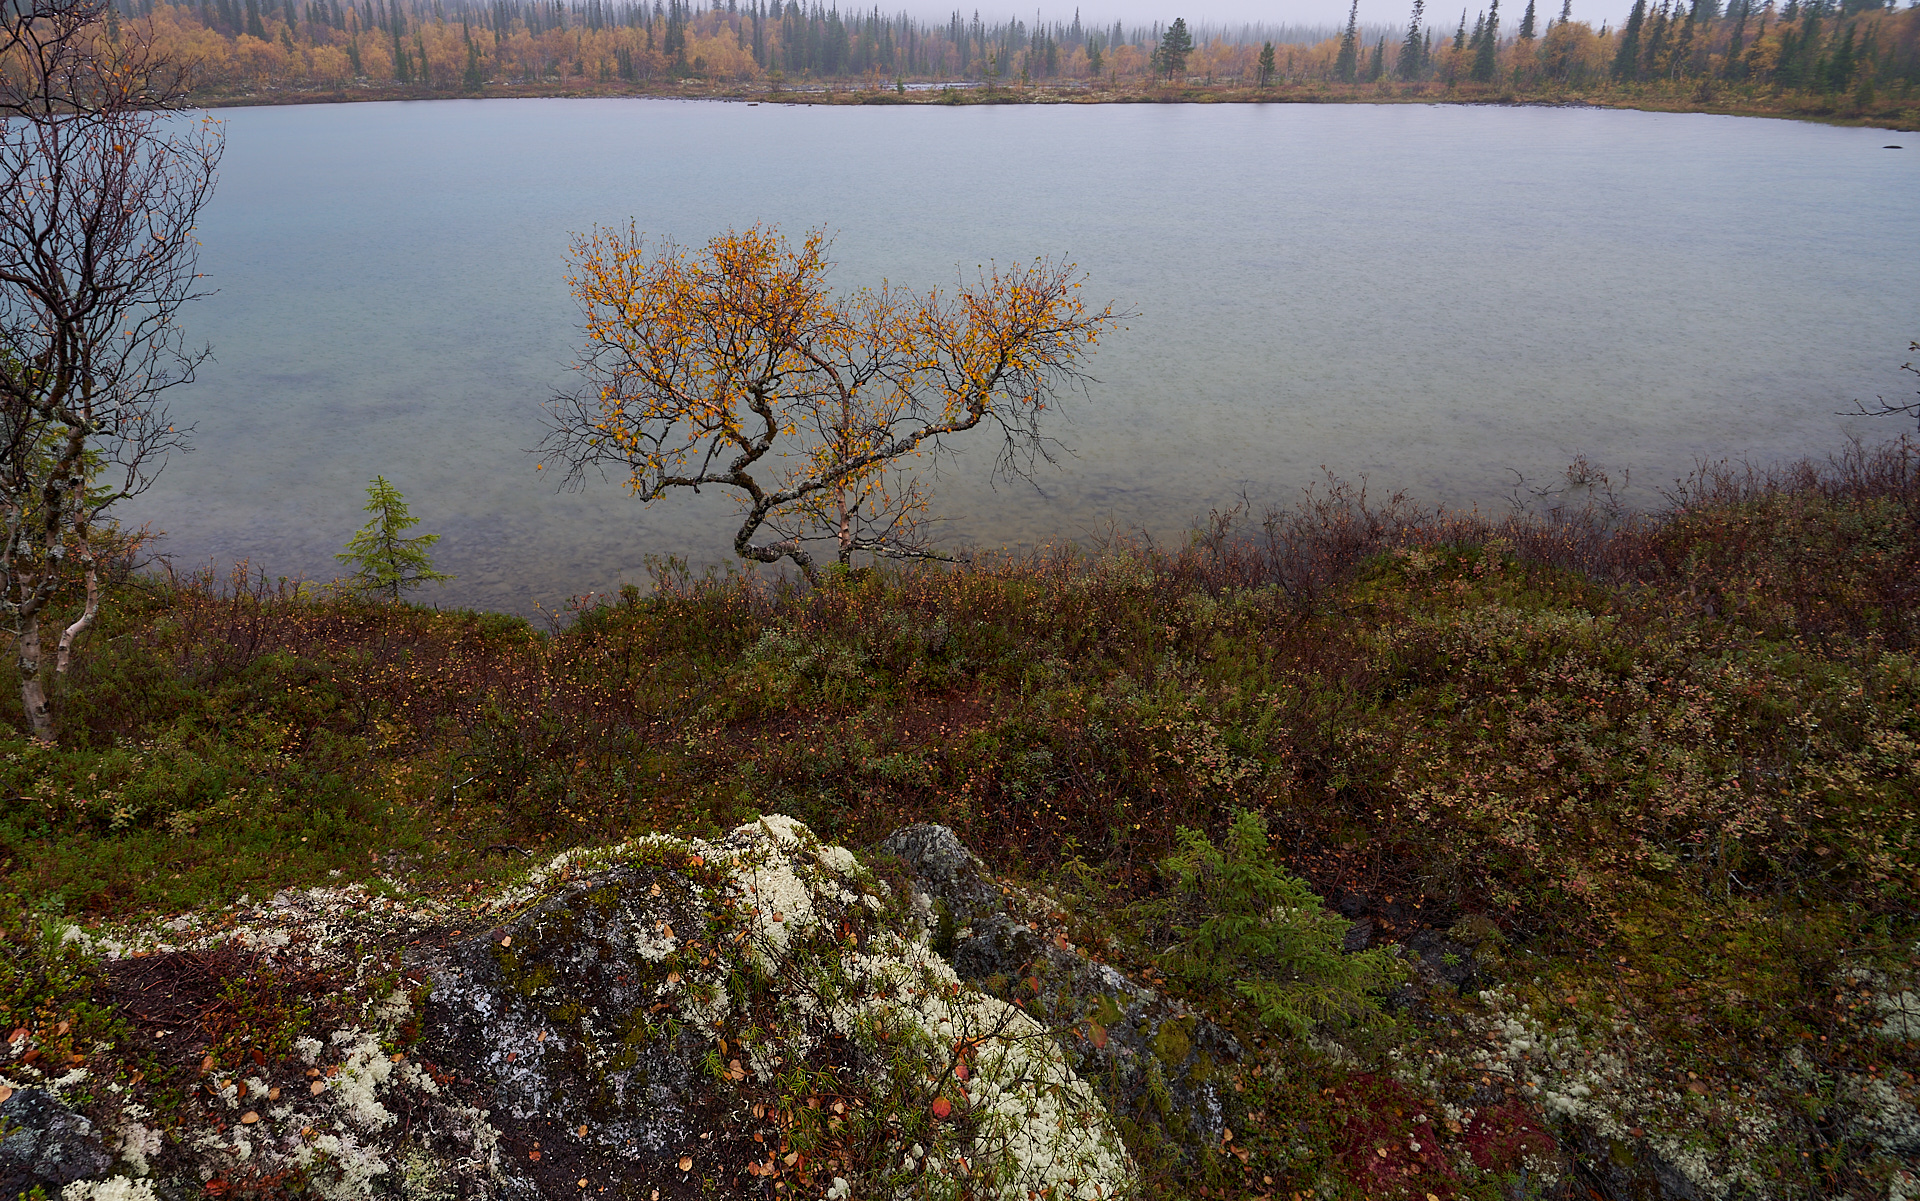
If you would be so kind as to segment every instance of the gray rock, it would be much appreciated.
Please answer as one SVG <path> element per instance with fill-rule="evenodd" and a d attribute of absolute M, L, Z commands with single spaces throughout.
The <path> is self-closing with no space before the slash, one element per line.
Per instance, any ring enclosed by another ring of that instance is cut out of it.
<path fill-rule="evenodd" d="M 934 915 L 946 914 L 959 926 L 950 955 L 956 974 L 1004 998 L 1021 1000 L 1024 1008 L 1054 1029 L 1076 1072 L 1092 1084 L 1118 1123 L 1158 1132 L 1134 1143 L 1192 1147 L 1216 1144 L 1238 1115 L 1230 1072 L 1246 1053 L 1230 1033 L 1148 986 L 1045 937 L 1008 907 L 1006 893 L 948 828 L 919 824 L 891 834 L 878 848 L 903 858 L 912 870 L 914 888 L 926 896 Z"/>
<path fill-rule="evenodd" d="M 53 1093 L 39 1089 L 17 1089 L 0 1107 L 0 1196 L 12 1197 L 38 1186 L 56 1193 L 65 1184 L 101 1176 L 112 1165 L 112 1158 L 103 1148 L 90 1120 L 64 1107 Z"/>
<path fill-rule="evenodd" d="M 1407 952 L 1412 956 L 1421 975 L 1430 987 L 1444 985 L 1463 993 L 1478 979 L 1474 948 L 1430 929 L 1422 929 L 1414 933 L 1404 944 Z"/>
<path fill-rule="evenodd" d="M 975 924 L 979 920 L 1004 910 L 1005 904 L 1000 889 L 993 884 L 983 862 L 966 848 L 948 826 L 922 822 L 893 832 L 878 844 L 876 850 L 899 857 L 909 866 L 919 896 L 925 899 L 936 944 L 949 945 L 953 931 Z"/>
<path fill-rule="evenodd" d="M 670 965 L 643 955 L 661 921 L 689 931 L 705 928 L 706 916 L 682 876 L 623 865 L 566 888 L 507 925 L 455 946 L 431 968 L 434 985 L 426 1014 L 436 1057 L 469 1073 L 487 1089 L 494 1121 L 514 1123 L 529 1143 L 548 1129 L 572 1131 L 568 1149 L 584 1158 L 675 1155 L 696 1134 L 690 1110 L 701 1090 L 694 1071 L 703 1049 L 690 1033 L 653 1030 L 647 1013 L 663 992 Z"/>

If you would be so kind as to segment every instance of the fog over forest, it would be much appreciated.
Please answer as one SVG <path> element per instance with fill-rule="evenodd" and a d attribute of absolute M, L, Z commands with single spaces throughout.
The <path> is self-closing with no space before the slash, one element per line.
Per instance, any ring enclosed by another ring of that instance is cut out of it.
<path fill-rule="evenodd" d="M 1345 24 L 1349 8 L 1338 0 L 1207 0 L 1190 4 L 1169 4 L 1159 0 L 1099 0 L 1092 4 L 1063 6 L 1039 5 L 1030 10 L 1004 12 L 987 5 L 959 6 L 968 18 L 975 6 L 989 22 L 1011 16 L 1033 23 L 1036 12 L 1041 22 L 1071 22 L 1076 8 L 1084 23 L 1105 27 L 1117 20 L 1127 24 L 1168 23 L 1181 16 L 1197 31 L 1225 33 L 1234 40 L 1262 40 L 1306 44 L 1337 36 Z M 1631 0 L 1578 0 L 1574 6 L 1574 18 L 1589 22 L 1597 29 L 1602 22 L 1618 25 L 1627 15 Z M 1362 25 L 1404 30 L 1410 3 L 1383 4 L 1381 0 L 1363 0 L 1358 16 Z M 943 21 L 950 17 L 956 6 L 943 6 L 936 0 L 916 0 L 903 6 L 910 15 L 931 21 Z M 1246 25 L 1269 27 L 1254 38 L 1233 37 Z M 1433 7 L 1435 14 L 1447 9 L 1444 4 Z"/>

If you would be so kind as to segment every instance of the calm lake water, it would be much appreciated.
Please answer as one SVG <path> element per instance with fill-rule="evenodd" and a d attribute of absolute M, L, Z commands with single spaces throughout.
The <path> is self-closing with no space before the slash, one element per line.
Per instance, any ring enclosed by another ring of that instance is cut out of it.
<path fill-rule="evenodd" d="M 227 110 L 228 156 L 201 237 L 215 295 L 188 314 L 218 358 L 174 404 L 198 441 L 122 517 L 153 523 L 180 565 L 247 558 L 270 573 L 329 579 L 376 472 L 402 488 L 456 582 L 422 599 L 520 612 L 645 577 L 645 554 L 728 560 L 731 506 L 715 497 L 636 504 L 615 484 L 559 495 L 533 468 L 542 401 L 566 382 L 577 317 L 562 278 L 569 231 L 635 219 L 644 230 L 690 243 L 754 221 L 834 230 L 840 283 L 945 284 L 982 261 L 1067 255 L 1090 273 L 1090 292 L 1138 313 L 1091 364 L 1101 382 L 1054 429 L 1076 454 L 1032 488 L 987 486 L 981 461 L 963 461 L 939 483 L 951 541 L 993 547 L 1084 537 L 1113 525 L 1170 537 L 1240 493 L 1284 505 L 1326 467 L 1449 504 L 1497 502 L 1517 472 L 1549 478 L 1577 454 L 1663 485 L 1701 456 L 1775 459 L 1836 449 L 1849 429 L 1896 430 L 1834 415 L 1857 399 L 1909 397 L 1914 382 L 1897 371 L 1920 328 L 1920 145 L 1912 135 L 1734 118 L 1604 111 L 1407 106 L 824 108 L 637 100 L 501 100 Z"/>

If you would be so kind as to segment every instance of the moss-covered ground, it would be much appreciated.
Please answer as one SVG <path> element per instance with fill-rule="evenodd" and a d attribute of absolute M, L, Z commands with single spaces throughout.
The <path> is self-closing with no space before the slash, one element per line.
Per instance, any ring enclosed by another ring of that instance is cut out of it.
<path fill-rule="evenodd" d="M 1556 501 L 1500 521 L 1431 512 L 1331 482 L 1291 513 L 1218 518 L 1178 548 L 1129 545 L 836 577 L 817 591 L 738 576 L 661 575 L 652 587 L 578 605 L 554 631 L 498 615 L 376 604 L 251 577 L 121 579 L 57 701 L 58 746 L 29 742 L 12 696 L 0 748 L 0 866 L 10 954 L 0 968 L 0 1035 L 23 1028 L 47 1056 L 86 1056 L 119 1021 L 78 951 L 52 952 L 44 931 L 222 904 L 289 886 L 358 881 L 457 901 L 542 853 L 660 830 L 713 835 L 759 812 L 792 813 L 825 839 L 860 848 L 913 821 L 946 822 L 997 871 L 1051 890 L 1080 943 L 1145 966 L 1156 946 L 1138 919 L 1163 892 L 1182 826 L 1220 839 L 1242 810 L 1263 816 L 1279 863 L 1389 944 L 1440 931 L 1470 953 L 1471 980 L 1402 1009 L 1390 1029 L 1294 1052 L 1295 1072 L 1245 1072 L 1249 1128 L 1196 1156 L 1138 1147 L 1153 1195 L 1486 1195 L 1529 1186 L 1524 1167 L 1585 1093 L 1553 1091 L 1627 1044 L 1640 1056 L 1613 1077 L 1654 1093 L 1612 1111 L 1666 1116 L 1660 1132 L 1616 1122 L 1614 1146 L 1657 1135 L 1668 1161 L 1698 1152 L 1738 1194 L 1888 1196 L 1900 1158 L 1846 1092 L 1913 1098 L 1920 1022 L 1887 1017 L 1884 999 L 1914 975 L 1920 884 L 1920 456 L 1908 441 L 1786 471 L 1704 470 L 1654 515 L 1623 515 L 1580 473 Z M 1189 1001 L 1235 1029 L 1280 1045 L 1218 988 L 1193 986 Z"/>

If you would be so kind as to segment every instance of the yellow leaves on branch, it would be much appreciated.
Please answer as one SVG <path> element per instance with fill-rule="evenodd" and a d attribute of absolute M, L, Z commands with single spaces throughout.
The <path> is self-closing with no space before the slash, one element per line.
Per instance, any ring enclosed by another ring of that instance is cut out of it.
<path fill-rule="evenodd" d="M 832 267 L 825 232 L 811 229 L 796 246 L 768 226 L 725 232 L 697 249 L 650 244 L 632 226 L 575 236 L 568 281 L 585 319 L 586 340 L 579 366 L 590 382 L 562 435 L 574 463 L 619 461 L 630 488 L 649 501 L 668 487 L 729 484 L 748 494 L 758 522 L 839 523 L 844 553 L 850 512 L 872 517 L 925 503 L 918 488 L 885 483 L 884 476 L 989 418 L 1014 442 L 1037 439 L 1035 420 L 1056 387 L 1079 380 L 1078 364 L 1116 317 L 1111 307 L 1090 313 L 1080 294 L 1081 278 L 1072 265 L 1042 259 L 1018 268 L 989 267 L 948 294 L 903 290 L 888 284 L 837 295 L 826 283 Z"/>

